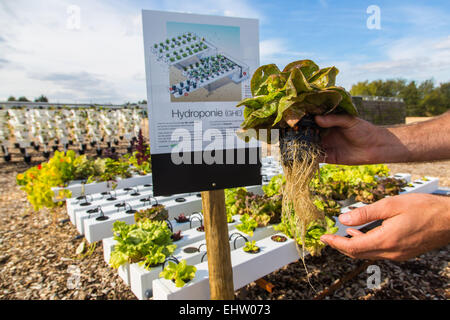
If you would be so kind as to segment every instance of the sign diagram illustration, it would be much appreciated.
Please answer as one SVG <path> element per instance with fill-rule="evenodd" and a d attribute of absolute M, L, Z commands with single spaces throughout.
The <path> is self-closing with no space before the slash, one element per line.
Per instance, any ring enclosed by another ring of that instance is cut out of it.
<path fill-rule="evenodd" d="M 167 64 L 171 74 L 168 86 L 168 90 L 171 96 L 171 101 L 176 102 L 182 98 L 186 98 L 194 92 L 202 88 L 206 90 L 205 98 L 211 95 L 217 90 L 225 86 L 231 82 L 238 84 L 249 78 L 249 67 L 244 63 L 224 52 L 208 39 L 193 32 L 186 32 L 152 45 L 152 52 L 158 61 Z M 238 88 L 237 92 L 240 96 L 240 89 Z"/>

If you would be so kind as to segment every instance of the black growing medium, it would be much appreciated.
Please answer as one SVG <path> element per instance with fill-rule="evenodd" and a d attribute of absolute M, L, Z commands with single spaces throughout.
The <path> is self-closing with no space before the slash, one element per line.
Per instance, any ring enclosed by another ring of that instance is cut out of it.
<path fill-rule="evenodd" d="M 125 208 L 126 209 L 125 213 L 128 214 L 133 214 L 137 212 L 137 210 L 133 209 L 127 202 Z"/>
<path fill-rule="evenodd" d="M 105 216 L 103 211 L 101 207 L 102 206 L 99 206 L 97 207 L 100 213 L 100 217 L 99 215 L 96 219 L 98 221 L 102 221 L 107 220 L 110 218 L 107 216 Z"/>
<path fill-rule="evenodd" d="M 183 250 L 183 252 L 190 254 L 194 253 L 199 252 L 199 249 L 195 247 L 185 247 Z"/>
<path fill-rule="evenodd" d="M 253 251 L 245 251 L 244 249 L 244 252 L 251 254 L 255 254 L 260 252 L 261 250 L 258 246 L 258 249 Z"/>
<path fill-rule="evenodd" d="M 297 153 L 297 160 L 302 163 L 302 156 L 320 143 L 320 127 L 314 122 L 314 115 L 306 115 L 300 120 L 299 120 L 293 128 L 290 127 L 281 129 L 279 138 L 281 158 L 284 166 L 292 166 L 294 161 L 292 152 L 290 152 L 297 143 L 303 142 L 299 151 L 305 151 Z"/>

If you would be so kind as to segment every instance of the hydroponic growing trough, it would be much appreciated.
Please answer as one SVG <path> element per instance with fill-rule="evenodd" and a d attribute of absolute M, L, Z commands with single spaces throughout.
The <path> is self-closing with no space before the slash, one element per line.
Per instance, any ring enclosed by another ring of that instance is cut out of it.
<path fill-rule="evenodd" d="M 252 254 L 247 253 L 242 250 L 232 250 L 231 257 L 233 272 L 234 289 L 236 290 L 290 263 L 297 261 L 300 257 L 295 244 L 294 240 L 288 238 L 285 242 L 275 242 L 270 237 L 266 237 L 256 242 L 257 246 L 261 248 L 260 253 Z M 151 287 L 153 299 L 169 300 L 192 299 L 210 299 L 208 269 L 207 261 L 196 265 L 197 271 L 194 279 L 181 288 L 176 287 L 173 282 L 168 280 L 159 278 L 154 280 Z M 413 182 L 411 187 L 401 193 L 432 193 L 438 189 L 438 178 L 426 177 L 427 181 L 418 180 Z M 342 235 L 346 235 L 347 226 L 341 225 L 336 217 L 335 219 L 339 230 L 337 234 Z M 130 268 L 130 279 L 134 277 L 135 268 Z M 370 224 L 370 223 L 352 228 L 360 229 Z M 352 210 L 348 207 L 343 207 L 342 212 Z M 363 206 L 366 204 L 361 203 L 357 203 L 352 206 Z"/>
<path fill-rule="evenodd" d="M 76 194 L 80 193 L 85 195 L 66 199 L 66 206 L 70 221 L 74 224 L 81 235 L 84 235 L 88 242 L 95 242 L 112 236 L 112 226 L 115 221 L 124 221 L 129 224 L 135 223 L 134 213 L 138 210 L 148 209 L 156 204 L 160 204 L 164 205 L 168 212 L 169 219 L 172 219 L 182 213 L 189 215 L 195 212 L 201 211 L 201 199 L 199 193 L 191 193 L 154 197 L 151 182 L 151 174 L 144 176 L 137 176 L 126 179 L 118 179 L 116 188 L 113 190 L 111 183 L 102 182 L 83 185 L 78 182 L 69 185 Z M 264 183 L 267 183 L 272 177 L 281 173 L 281 168 L 277 163 L 273 162 L 269 158 L 263 166 L 261 171 L 264 179 Z M 261 186 L 251 186 L 247 189 L 256 194 L 262 194 Z M 54 189 L 56 195 L 58 191 Z M 84 190 L 80 190 L 83 186 Z"/>
<path fill-rule="evenodd" d="M 146 299 L 153 296 L 153 299 L 209 299 L 209 283 L 205 240 L 204 233 L 196 229 L 202 221 L 195 219 L 189 224 L 178 224 L 173 218 L 170 222 L 173 231 L 181 230 L 186 239 L 175 242 L 177 248 L 173 255 L 178 260 L 185 259 L 188 264 L 195 265 L 197 269 L 195 278 L 181 288 L 177 288 L 171 281 L 158 278 L 162 268 L 158 267 L 147 270 L 138 263 L 124 265 L 119 268 L 118 272 L 125 282 L 129 284 L 133 293 L 140 299 Z M 234 222 L 228 224 L 235 291 L 240 288 L 286 265 L 299 259 L 299 254 L 293 240 L 288 238 L 285 242 L 276 242 L 271 239 L 273 235 L 278 234 L 271 225 L 261 228 L 256 228 L 252 237 L 236 230 L 236 226 L 239 222 L 240 216 L 234 216 Z M 401 193 L 434 193 L 438 188 L 438 179 L 427 177 L 422 180 L 411 182 L 409 186 L 405 187 Z M 257 245 L 261 249 L 259 253 L 252 254 L 242 251 L 242 245 L 247 241 L 255 240 Z M 103 242 L 105 261 L 109 262 L 109 256 L 114 247 L 115 241 L 111 238 L 105 238 Z M 358 202 L 342 208 L 340 212 L 345 212 L 357 207 L 364 206 L 364 203 Z M 347 226 L 341 225 L 336 217 L 336 225 L 339 229 L 337 234 L 346 235 Z M 265 172 L 278 168 L 278 163 L 270 163 L 266 162 Z M 398 174 L 394 177 L 410 182 L 410 174 Z M 367 225 L 357 226 L 359 230 Z M 197 212 L 197 216 L 202 214 Z"/>

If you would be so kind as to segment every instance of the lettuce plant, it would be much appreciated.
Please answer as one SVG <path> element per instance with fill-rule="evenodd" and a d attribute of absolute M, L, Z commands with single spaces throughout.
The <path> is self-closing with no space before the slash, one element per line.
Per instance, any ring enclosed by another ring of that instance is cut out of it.
<path fill-rule="evenodd" d="M 350 94 L 343 88 L 335 85 L 336 76 L 339 71 L 334 67 L 320 68 L 311 60 L 299 60 L 288 64 L 281 72 L 275 64 L 263 65 L 256 70 L 251 80 L 251 90 L 253 97 L 242 100 L 236 107 L 244 106 L 244 122 L 240 125 L 244 130 L 252 128 L 285 128 L 293 117 L 299 120 L 307 114 L 323 114 L 343 112 L 356 115 L 357 111 L 352 102 Z"/>
<path fill-rule="evenodd" d="M 267 185 L 263 185 L 262 188 L 266 196 L 270 197 L 273 196 L 277 194 L 281 194 L 281 191 L 282 187 L 286 182 L 284 175 L 280 174 L 273 177 L 272 178 Z"/>
<path fill-rule="evenodd" d="M 176 287 L 182 287 L 188 282 L 194 278 L 197 270 L 195 266 L 187 265 L 186 260 L 182 260 L 177 264 L 171 261 L 169 261 L 167 265 L 164 269 L 160 274 L 160 276 L 168 280 L 172 280 L 175 283 Z"/>
<path fill-rule="evenodd" d="M 134 214 L 136 222 L 147 219 L 155 221 L 162 221 L 168 219 L 168 211 L 163 204 L 158 204 L 146 209 L 140 210 Z"/>
<path fill-rule="evenodd" d="M 274 227 L 274 229 L 283 233 L 287 236 L 291 238 L 295 238 L 299 245 L 303 245 L 306 250 L 312 255 L 316 255 L 320 254 L 321 250 L 327 245 L 321 241 L 320 242 L 320 237 L 325 234 L 333 234 L 338 231 L 338 227 L 335 226 L 334 220 L 326 216 L 323 220 L 318 220 L 310 222 L 307 226 L 304 236 L 298 234 L 296 227 L 295 214 L 291 214 L 289 218 L 284 219 L 281 223 Z"/>
<path fill-rule="evenodd" d="M 147 267 L 151 267 L 164 262 L 165 258 L 171 255 L 174 251 L 176 247 L 171 238 L 172 233 L 168 227 L 165 221 L 152 221 L 147 219 L 138 222 L 135 224 L 129 225 L 122 221 L 115 221 L 113 227 L 114 239 L 117 242 L 111 254 L 110 263 L 113 268 L 117 268 L 123 264 L 141 262 Z"/>
<path fill-rule="evenodd" d="M 237 229 L 240 231 L 245 233 L 251 236 L 253 236 L 253 232 L 256 228 L 258 225 L 257 221 L 253 218 L 248 215 L 249 214 L 245 214 L 240 217 L 241 224 L 237 225 L 236 228 Z"/>
<path fill-rule="evenodd" d="M 256 245 L 256 241 L 254 240 L 252 241 L 250 241 L 246 242 L 244 247 L 243 248 L 244 251 L 247 252 L 252 253 L 256 253 L 260 251 L 260 248 Z"/>

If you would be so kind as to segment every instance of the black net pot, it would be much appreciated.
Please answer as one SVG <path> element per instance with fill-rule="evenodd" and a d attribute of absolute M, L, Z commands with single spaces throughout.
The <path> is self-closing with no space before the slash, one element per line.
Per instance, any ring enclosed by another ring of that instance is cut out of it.
<path fill-rule="evenodd" d="M 7 154 L 9 155 L 4 155 L 3 157 L 6 163 L 7 162 L 11 161 L 11 154 Z"/>
<path fill-rule="evenodd" d="M 280 129 L 280 137 L 279 135 L 281 159 L 284 166 L 292 166 L 294 156 L 291 150 L 300 143 L 301 147 L 299 151 L 296 155 L 299 162 L 302 162 L 304 155 L 308 153 L 312 148 L 317 148 L 320 143 L 320 127 L 315 123 L 313 115 L 306 115 L 296 124 L 294 128 L 289 127 Z"/>
<path fill-rule="evenodd" d="M 31 155 L 25 155 L 24 158 L 25 163 L 29 164 L 30 162 L 31 164 Z"/>

